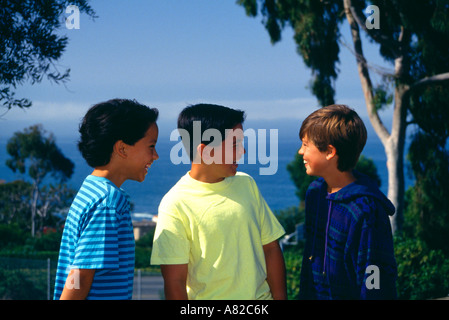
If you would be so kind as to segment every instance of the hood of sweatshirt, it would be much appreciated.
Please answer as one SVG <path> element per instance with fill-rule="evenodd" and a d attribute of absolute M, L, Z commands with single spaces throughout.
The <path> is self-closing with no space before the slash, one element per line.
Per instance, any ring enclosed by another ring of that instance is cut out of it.
<path fill-rule="evenodd" d="M 395 207 L 387 197 L 381 192 L 376 184 L 372 179 L 365 175 L 357 171 L 353 171 L 356 181 L 348 185 L 341 189 L 337 192 L 330 194 L 327 197 L 328 200 L 341 202 L 349 202 L 357 198 L 365 196 L 372 197 L 378 200 L 383 207 L 386 213 L 390 216 L 394 215 L 395 211 Z"/>
<path fill-rule="evenodd" d="M 395 207 L 391 202 L 379 189 L 376 183 L 369 177 L 357 171 L 353 171 L 356 181 L 344 187 L 337 192 L 329 194 L 328 193 L 326 198 L 329 204 L 327 221 L 325 229 L 325 233 L 324 256 L 322 269 L 324 276 L 326 268 L 326 261 L 328 249 L 328 235 L 333 205 L 339 202 L 344 203 L 355 201 L 355 199 L 363 197 L 371 197 L 377 199 L 379 203 L 384 209 L 389 216 L 393 216 L 395 212 Z M 313 188 L 317 188 L 321 189 L 321 192 L 327 192 L 327 184 L 323 178 L 319 178 L 313 183 Z M 314 252 L 315 243 L 317 231 L 317 224 L 314 231 L 312 246 L 312 252 Z M 312 261 L 312 255 L 308 258 Z"/>

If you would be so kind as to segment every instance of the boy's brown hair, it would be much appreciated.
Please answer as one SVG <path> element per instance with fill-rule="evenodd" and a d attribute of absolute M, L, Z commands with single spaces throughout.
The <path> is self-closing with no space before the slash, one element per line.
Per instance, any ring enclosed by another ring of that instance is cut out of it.
<path fill-rule="evenodd" d="M 348 171 L 354 168 L 365 145 L 367 138 L 367 131 L 363 122 L 356 112 L 347 106 L 335 104 L 318 109 L 307 117 L 302 124 L 299 135 L 301 140 L 305 137 L 317 147 L 319 151 L 323 152 L 327 150 L 328 146 L 331 145 L 335 147 L 338 157 L 338 163 L 337 168 L 341 171 Z"/>

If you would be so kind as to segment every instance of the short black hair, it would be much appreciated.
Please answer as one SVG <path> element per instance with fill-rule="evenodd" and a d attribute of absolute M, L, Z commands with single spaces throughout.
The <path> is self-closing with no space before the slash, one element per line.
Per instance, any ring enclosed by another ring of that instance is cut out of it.
<path fill-rule="evenodd" d="M 183 141 L 186 151 L 187 151 L 191 161 L 193 161 L 196 155 L 196 146 L 193 145 L 194 141 L 193 132 L 194 122 L 198 120 L 201 124 L 201 142 L 207 145 L 214 141 L 203 141 L 203 133 L 209 129 L 215 129 L 219 131 L 224 140 L 226 136 L 226 129 L 231 129 L 237 125 L 243 123 L 245 119 L 245 112 L 240 110 L 233 109 L 224 106 L 212 104 L 202 104 L 191 105 L 182 110 L 178 118 L 178 129 L 185 129 L 189 135 L 189 141 Z M 189 142 L 189 148 L 185 145 Z"/>
<path fill-rule="evenodd" d="M 98 103 L 90 108 L 82 120 L 79 128 L 80 136 L 78 147 L 83 157 L 90 166 L 95 167 L 103 166 L 109 163 L 113 151 L 113 147 L 116 142 L 121 140 L 127 144 L 133 145 L 144 136 L 146 132 L 152 124 L 156 122 L 159 113 L 156 108 L 150 108 L 134 100 L 124 99 L 113 99 L 105 102 Z"/>

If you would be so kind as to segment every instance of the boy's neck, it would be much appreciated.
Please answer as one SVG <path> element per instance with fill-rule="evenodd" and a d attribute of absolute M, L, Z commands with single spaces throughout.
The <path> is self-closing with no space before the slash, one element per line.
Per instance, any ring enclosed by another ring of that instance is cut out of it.
<path fill-rule="evenodd" d="M 208 165 L 200 164 L 192 164 L 190 172 L 190 177 L 198 181 L 206 183 L 216 183 L 220 182 L 224 180 L 224 177 L 220 177 L 215 175 L 212 166 Z"/>
<path fill-rule="evenodd" d="M 114 171 L 109 169 L 107 166 L 103 166 L 105 167 L 99 167 L 95 168 L 91 174 L 91 175 L 105 178 L 112 182 L 115 185 L 120 188 L 123 183 L 125 180 L 117 174 L 113 174 Z"/>
<path fill-rule="evenodd" d="M 327 184 L 327 189 L 328 193 L 333 193 L 337 192 L 346 186 L 356 181 L 356 179 L 352 172 L 353 171 L 346 171 L 342 172 L 337 170 L 338 171 L 330 175 L 322 178 L 326 179 L 325 180 Z"/>

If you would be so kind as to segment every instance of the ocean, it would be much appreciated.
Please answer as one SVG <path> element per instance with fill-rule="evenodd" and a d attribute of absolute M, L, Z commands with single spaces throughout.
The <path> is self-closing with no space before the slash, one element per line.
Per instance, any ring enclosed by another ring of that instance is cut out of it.
<path fill-rule="evenodd" d="M 294 158 L 300 146 L 298 134 L 300 121 L 288 121 L 281 123 L 273 121 L 250 123 L 244 126 L 244 130 L 254 127 L 253 131 L 266 136 L 267 144 L 265 152 L 266 158 L 258 157 L 255 164 L 251 162 L 246 154 L 238 170 L 253 176 L 264 198 L 274 212 L 294 206 L 298 206 L 299 200 L 295 193 L 296 189 L 286 167 Z M 180 141 L 170 141 L 171 128 L 160 126 L 160 132 L 156 149 L 159 155 L 159 160 L 155 161 L 151 167 L 144 182 L 126 181 L 121 187 L 129 194 L 134 207 L 134 214 L 141 213 L 152 215 L 157 214 L 158 205 L 165 194 L 190 168 L 190 164 L 174 164 L 170 159 L 170 152 Z M 85 177 L 92 172 L 92 168 L 87 165 L 78 150 L 76 144 L 76 137 L 59 142 L 56 136 L 56 143 L 66 157 L 70 158 L 75 164 L 74 174 L 67 183 L 76 190 L 80 187 Z M 367 157 L 372 159 L 376 165 L 380 177 L 382 181 L 381 189 L 385 194 L 387 190 L 387 178 L 386 159 L 382 144 L 374 133 L 369 133 L 369 137 L 363 153 Z M 21 174 L 12 172 L 4 163 L 9 156 L 6 151 L 7 139 L 0 139 L 0 180 L 11 181 L 24 178 Z M 274 174 L 262 175 L 261 171 L 271 166 L 272 174 L 275 168 L 275 158 L 270 159 L 270 137 L 274 139 L 269 129 L 277 128 L 277 141 L 278 145 L 277 170 Z M 411 179 L 407 178 L 407 186 L 412 183 Z"/>

